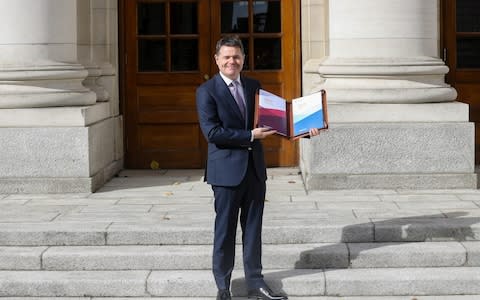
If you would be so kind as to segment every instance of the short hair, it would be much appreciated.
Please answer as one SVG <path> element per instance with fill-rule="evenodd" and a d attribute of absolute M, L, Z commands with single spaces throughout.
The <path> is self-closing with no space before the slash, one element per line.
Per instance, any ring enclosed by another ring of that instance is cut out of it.
<path fill-rule="evenodd" d="M 218 55 L 219 52 L 221 47 L 224 46 L 235 47 L 240 48 L 242 54 L 245 55 L 244 48 L 241 39 L 237 36 L 239 35 L 226 35 L 228 36 L 224 36 L 217 41 L 216 46 L 216 50 L 215 54 Z"/>

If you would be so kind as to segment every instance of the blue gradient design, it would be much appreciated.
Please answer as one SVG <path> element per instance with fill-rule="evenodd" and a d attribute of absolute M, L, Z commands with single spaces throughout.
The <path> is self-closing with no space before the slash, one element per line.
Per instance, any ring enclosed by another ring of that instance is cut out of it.
<path fill-rule="evenodd" d="M 296 122 L 294 122 L 293 127 L 293 132 L 294 136 L 296 136 L 307 132 L 312 128 L 323 128 L 325 127 L 323 114 L 323 110 L 319 110 L 308 116 Z"/>

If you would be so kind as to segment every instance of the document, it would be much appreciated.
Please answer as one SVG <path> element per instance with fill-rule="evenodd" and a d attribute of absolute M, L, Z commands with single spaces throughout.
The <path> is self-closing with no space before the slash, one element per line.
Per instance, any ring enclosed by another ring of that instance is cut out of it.
<path fill-rule="evenodd" d="M 309 134 L 310 128 L 328 129 L 328 120 L 326 98 L 326 93 L 324 90 L 310 95 L 294 99 L 290 102 L 285 99 L 260 88 L 256 97 L 255 118 L 255 123 L 256 127 L 265 127 L 274 129 L 280 135 L 290 139 L 295 139 Z"/>

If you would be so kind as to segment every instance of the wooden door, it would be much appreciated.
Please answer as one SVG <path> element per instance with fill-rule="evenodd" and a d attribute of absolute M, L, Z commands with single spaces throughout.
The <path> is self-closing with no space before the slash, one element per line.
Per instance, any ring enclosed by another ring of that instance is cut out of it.
<path fill-rule="evenodd" d="M 126 168 L 198 168 L 202 166 L 205 146 L 199 130 L 195 102 L 195 90 L 204 80 L 204 75 L 210 73 L 210 61 L 204 58 L 211 56 L 209 27 L 210 17 L 209 0 L 187 1 L 165 1 L 127 0 L 124 3 L 125 41 L 125 54 L 126 59 L 125 76 L 125 90 Z"/>
<path fill-rule="evenodd" d="M 299 2 L 294 0 L 244 1 L 232 0 L 122 0 L 121 7 L 123 38 L 121 48 L 125 61 L 122 77 L 124 95 L 123 102 L 125 120 L 126 168 L 202 168 L 206 159 L 206 144 L 198 124 L 195 101 L 195 89 L 219 71 L 214 60 L 215 43 L 224 34 L 238 34 L 244 42 L 247 56 L 243 74 L 260 80 L 264 88 L 289 99 L 300 96 Z M 295 166 L 298 162 L 298 144 L 273 136 L 264 141 L 268 166 Z"/>
<path fill-rule="evenodd" d="M 447 82 L 457 89 L 458 95 L 457 100 L 468 103 L 470 108 L 470 121 L 475 122 L 475 160 L 476 164 L 480 164 L 480 1 L 476 0 L 443 0 L 442 13 L 443 19 L 442 26 L 444 59 L 450 70 L 447 76 Z"/>

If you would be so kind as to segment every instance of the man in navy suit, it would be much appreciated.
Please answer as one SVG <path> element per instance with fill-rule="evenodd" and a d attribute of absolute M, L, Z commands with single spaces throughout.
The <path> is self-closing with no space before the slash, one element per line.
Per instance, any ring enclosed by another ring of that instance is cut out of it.
<path fill-rule="evenodd" d="M 261 84 L 256 80 L 240 76 L 245 58 L 244 49 L 240 39 L 235 36 L 227 36 L 217 41 L 215 59 L 220 72 L 197 89 L 196 98 L 200 127 L 208 143 L 208 157 L 205 173 L 205 181 L 211 185 L 214 193 L 216 218 L 215 219 L 213 260 L 213 273 L 218 289 L 217 300 L 231 300 L 230 288 L 231 274 L 234 266 L 236 231 L 239 212 L 242 234 L 244 269 L 249 298 L 284 300 L 287 296 L 275 295 L 264 282 L 262 272 L 261 253 L 262 243 L 261 239 L 262 223 L 266 185 L 266 170 L 262 145 L 260 141 L 276 132 L 265 128 L 253 128 L 255 94 Z M 309 132 L 313 135 L 319 133 L 316 129 Z"/>

